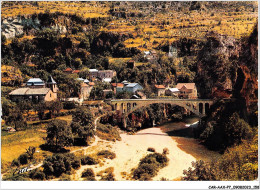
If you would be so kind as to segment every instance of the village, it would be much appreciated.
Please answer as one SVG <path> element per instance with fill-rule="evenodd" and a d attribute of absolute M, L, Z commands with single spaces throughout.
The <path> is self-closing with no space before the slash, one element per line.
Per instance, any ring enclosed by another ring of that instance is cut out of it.
<path fill-rule="evenodd" d="M 61 181 L 230 181 L 243 180 L 252 181 L 258 179 L 258 157 L 257 152 L 258 132 L 258 93 L 257 66 L 258 6 L 257 2 L 162 2 L 88 2 L 82 1 L 18 2 L 2 2 L 1 39 L 1 100 L 2 104 L 1 129 L 1 177 L 3 181 L 50 181 L 62 183 Z"/>
<path fill-rule="evenodd" d="M 103 96 L 107 98 L 109 94 L 116 94 L 124 92 L 132 93 L 131 99 L 146 99 L 146 95 L 142 92 L 143 88 L 140 84 L 136 83 L 130 83 L 127 81 L 123 81 L 120 83 L 111 83 L 112 78 L 116 75 L 116 72 L 112 70 L 105 70 L 99 71 L 96 69 L 89 69 L 89 75 L 85 79 L 81 78 L 75 78 L 81 82 L 81 86 L 78 97 L 69 97 L 63 101 L 74 101 L 78 103 L 82 104 L 83 101 L 87 101 L 96 81 L 102 81 L 102 83 L 107 83 L 110 85 L 110 89 L 103 90 Z M 17 102 L 23 100 L 28 100 L 34 103 L 53 101 L 57 100 L 58 85 L 52 77 L 53 76 L 49 76 L 48 81 L 44 82 L 41 78 L 31 78 L 20 88 L 16 89 L 9 93 L 11 100 Z M 195 83 L 178 83 L 174 88 L 170 88 L 161 84 L 155 85 L 153 86 L 155 96 L 153 98 L 176 98 L 193 99 L 197 99 L 197 91 Z M 63 73 L 69 74 L 76 73 L 71 68 L 67 68 Z"/>
<path fill-rule="evenodd" d="M 89 69 L 87 75 L 86 73 L 85 78 L 74 78 L 74 80 L 80 81 L 80 88 L 78 92 L 78 97 L 70 97 L 60 100 L 65 101 L 73 101 L 81 105 L 84 101 L 88 101 L 91 91 L 95 85 L 95 83 L 100 82 L 104 84 L 108 84 L 108 88 L 103 90 L 102 91 L 104 99 L 110 99 L 117 94 L 125 92 L 129 93 L 131 95 L 130 99 L 146 99 L 146 95 L 143 91 L 143 87 L 136 80 L 136 83 L 131 83 L 125 80 L 120 82 L 116 81 L 112 82 L 113 78 L 117 75 L 116 71 L 112 70 L 105 70 Z M 9 93 L 11 100 L 17 102 L 21 100 L 28 100 L 34 103 L 53 101 L 58 99 L 58 89 L 59 84 L 56 83 L 52 76 L 49 76 L 47 81 L 44 81 L 40 78 L 31 78 L 19 88 L 14 90 Z M 171 98 L 194 99 L 198 99 L 197 90 L 195 83 L 177 83 L 176 85 L 172 85 L 156 84 L 150 88 L 154 89 L 153 90 L 153 98 Z M 144 57 L 147 58 L 149 62 L 157 62 L 157 52 L 153 50 L 144 52 Z M 72 75 L 77 77 L 81 70 L 74 70 L 70 68 L 67 68 L 62 72 L 67 75 Z M 169 49 L 168 57 L 177 57 L 177 49 L 170 46 Z M 131 59 L 127 62 L 127 68 L 135 68 L 135 61 Z"/>

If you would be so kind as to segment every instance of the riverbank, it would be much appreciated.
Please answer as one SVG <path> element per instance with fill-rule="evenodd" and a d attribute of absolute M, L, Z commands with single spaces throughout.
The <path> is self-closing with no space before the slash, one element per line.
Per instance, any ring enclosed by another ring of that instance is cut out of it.
<path fill-rule="evenodd" d="M 168 180 L 173 180 L 183 175 L 183 170 L 191 167 L 191 162 L 196 160 L 196 158 L 182 150 L 179 147 L 178 143 L 160 129 L 161 128 L 155 127 L 157 128 L 150 128 L 139 131 L 135 135 L 121 134 L 122 141 L 111 142 L 103 141 L 104 142 L 99 142 L 97 147 L 93 150 L 92 154 L 96 151 L 102 149 L 106 149 L 112 151 L 116 153 L 116 158 L 112 160 L 107 159 L 102 166 L 82 166 L 73 177 L 73 180 L 82 180 L 81 175 L 82 171 L 87 168 L 93 168 L 96 174 L 101 171 L 107 169 L 105 168 L 114 167 L 115 180 L 131 180 L 130 176 L 131 176 L 132 169 L 137 167 L 141 158 L 150 153 L 152 153 L 146 150 L 150 147 L 155 148 L 156 152 L 162 153 L 164 148 L 168 148 L 169 150 L 168 159 L 169 157 L 169 165 L 159 171 L 158 175 L 153 178 L 153 180 L 160 180 L 161 178 L 165 178 Z"/>

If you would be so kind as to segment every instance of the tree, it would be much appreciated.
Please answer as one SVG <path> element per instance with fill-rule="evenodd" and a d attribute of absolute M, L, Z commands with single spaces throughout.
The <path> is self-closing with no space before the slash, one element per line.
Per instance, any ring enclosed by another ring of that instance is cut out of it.
<path fill-rule="evenodd" d="M 33 147 L 30 146 L 27 150 L 26 148 L 26 152 L 28 156 L 28 159 L 32 160 L 33 158 L 34 152 L 35 154 L 36 149 L 37 148 Z"/>
<path fill-rule="evenodd" d="M 248 123 L 247 123 L 242 119 L 241 119 L 237 113 L 233 113 L 226 124 L 224 128 L 224 133 L 226 134 L 227 138 L 227 146 L 230 146 L 234 144 L 240 144 L 242 141 L 242 139 L 251 139 L 252 137 L 252 130 Z"/>
<path fill-rule="evenodd" d="M 14 125 L 15 129 L 15 130 L 19 130 L 24 129 L 27 127 L 27 124 L 23 116 L 22 112 L 18 109 L 14 110 L 12 110 L 9 114 L 9 115 L 6 119 L 6 124 L 9 125 Z"/>
<path fill-rule="evenodd" d="M 55 114 L 59 113 L 62 108 L 63 108 L 63 104 L 58 100 L 54 101 L 52 101 L 47 103 L 47 107 L 49 110 L 49 112 L 52 119 L 53 115 L 54 114 Z"/>
<path fill-rule="evenodd" d="M 34 103 L 33 108 L 37 113 L 39 117 L 40 120 L 43 119 L 44 115 L 44 111 L 46 110 L 46 104 L 44 103 L 37 103 L 39 104 L 35 104 Z"/>
<path fill-rule="evenodd" d="M 79 106 L 75 111 L 72 116 L 72 121 L 75 122 L 80 122 L 78 123 L 82 126 L 90 125 L 93 125 L 93 116 L 89 109 L 85 107 L 81 106 Z"/>
<path fill-rule="evenodd" d="M 94 131 L 93 116 L 89 109 L 81 106 L 76 109 L 77 110 L 73 113 L 72 118 L 73 123 L 72 121 L 71 127 L 74 134 L 77 135 L 84 140 L 85 143 L 88 144 L 90 139 L 90 138 L 94 136 Z"/>
<path fill-rule="evenodd" d="M 47 129 L 47 144 L 53 147 L 54 146 L 58 151 L 65 146 L 68 146 L 72 144 L 73 142 L 72 132 L 70 126 L 68 126 L 66 121 L 55 119 L 48 124 Z"/>
<path fill-rule="evenodd" d="M 82 66 L 82 60 L 80 58 L 76 58 L 74 62 L 74 64 L 75 68 L 80 69 Z"/>
<path fill-rule="evenodd" d="M 92 89 L 90 93 L 90 94 L 89 98 L 95 100 L 101 100 L 105 97 L 102 96 L 104 95 L 103 92 L 104 89 L 102 85 L 98 85 L 96 84 Z"/>
<path fill-rule="evenodd" d="M 84 79 L 88 77 L 89 75 L 89 69 L 87 68 L 82 69 L 79 73 L 79 77 L 81 78 L 85 78 Z"/>
<path fill-rule="evenodd" d="M 210 164 L 205 162 L 201 160 L 194 162 L 192 162 L 192 166 L 193 168 L 190 167 L 188 170 L 184 170 L 183 173 L 185 175 L 182 179 L 186 181 L 213 181 L 217 180 L 216 172 Z"/>
<path fill-rule="evenodd" d="M 22 100 L 23 101 L 19 101 L 17 106 L 18 106 L 19 109 L 23 112 L 23 111 L 27 111 L 27 115 L 28 113 L 32 108 L 32 105 L 30 101 L 26 101 Z"/>

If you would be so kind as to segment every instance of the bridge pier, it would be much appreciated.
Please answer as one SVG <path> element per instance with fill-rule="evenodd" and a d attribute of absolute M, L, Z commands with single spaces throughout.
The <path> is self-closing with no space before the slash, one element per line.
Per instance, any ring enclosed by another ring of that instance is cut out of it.
<path fill-rule="evenodd" d="M 126 128 L 127 127 L 126 118 L 124 115 L 122 118 L 123 127 Z"/>
<path fill-rule="evenodd" d="M 205 104 L 205 103 L 201 105 L 203 105 L 202 108 L 202 114 L 205 115 Z"/>

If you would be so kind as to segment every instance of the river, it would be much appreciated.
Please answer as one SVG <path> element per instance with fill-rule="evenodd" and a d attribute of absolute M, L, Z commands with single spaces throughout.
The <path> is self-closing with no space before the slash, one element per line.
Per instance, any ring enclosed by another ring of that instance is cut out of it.
<path fill-rule="evenodd" d="M 199 140 L 194 138 L 193 128 L 198 124 L 199 120 L 199 118 L 195 116 L 191 116 L 193 117 L 188 117 L 179 122 L 172 122 L 166 123 L 162 125 L 156 126 L 159 128 L 164 132 L 168 134 L 171 138 L 177 142 L 180 149 L 193 156 L 198 160 L 210 161 L 216 159 L 217 159 L 222 155 L 218 153 L 218 152 L 207 149 L 204 145 L 200 144 Z"/>
<path fill-rule="evenodd" d="M 83 180 L 81 177 L 81 173 L 87 168 L 92 168 L 96 174 L 110 167 L 113 168 L 116 180 L 131 180 L 133 168 L 136 168 L 143 157 L 152 152 L 146 151 L 150 147 L 154 148 L 157 152 L 162 153 L 164 148 L 168 148 L 169 152 L 167 155 L 169 162 L 167 166 L 161 169 L 158 173 L 152 180 L 160 180 L 164 178 L 168 180 L 180 180 L 181 176 L 183 176 L 183 170 L 185 170 L 192 166 L 191 162 L 202 159 L 206 161 L 209 160 L 216 159 L 220 156 L 217 152 L 211 151 L 199 143 L 199 141 L 189 136 L 192 136 L 188 125 L 197 122 L 199 118 L 192 117 L 184 119 L 180 122 L 170 122 L 159 126 L 143 129 L 132 135 L 122 132 L 121 135 L 122 140 L 114 142 L 108 141 L 98 141 L 96 145 L 88 149 L 84 154 L 95 154 L 101 150 L 109 150 L 117 154 L 115 159 L 106 159 L 100 166 L 92 165 L 93 166 L 86 165 L 81 167 L 73 176 L 73 180 Z M 97 181 L 102 177 L 96 176 Z"/>

